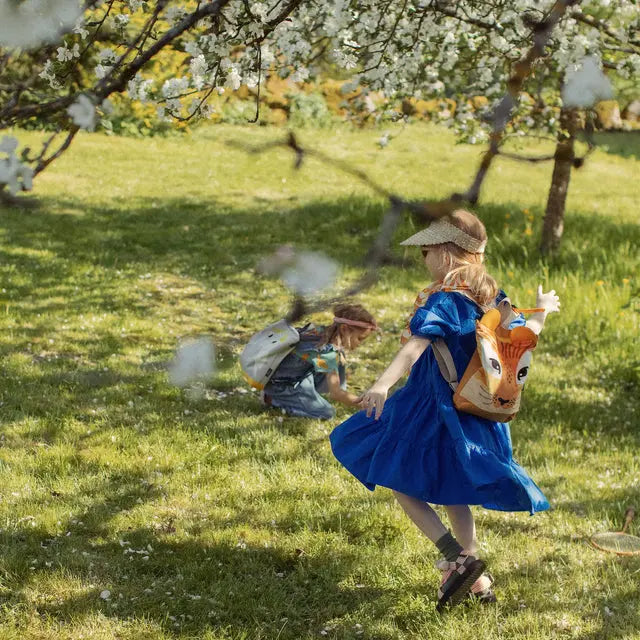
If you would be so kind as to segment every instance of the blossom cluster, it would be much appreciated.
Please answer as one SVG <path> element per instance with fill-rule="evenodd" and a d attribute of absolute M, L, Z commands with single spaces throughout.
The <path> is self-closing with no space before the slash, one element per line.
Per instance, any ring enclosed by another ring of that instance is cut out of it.
<path fill-rule="evenodd" d="M 0 127 L 18 124 L 34 114 L 59 118 L 64 111 L 75 125 L 92 129 L 98 117 L 88 113 L 114 92 L 126 95 L 130 100 L 154 105 L 160 118 L 184 120 L 210 117 L 215 111 L 208 98 L 245 85 L 253 90 L 271 73 L 302 83 L 317 78 L 330 64 L 342 70 L 344 94 L 359 89 L 363 101 L 373 92 L 381 92 L 387 99 L 448 97 L 456 100 L 456 110 L 442 109 L 439 118 L 471 143 L 483 141 L 491 128 L 491 107 L 503 94 L 515 63 L 524 57 L 532 45 L 536 26 L 546 16 L 552 0 L 517 0 L 506 2 L 408 0 L 403 3 L 381 3 L 374 0 L 333 0 L 283 4 L 275 0 L 212 0 L 206 4 L 180 0 L 164 3 L 141 0 L 96 0 L 83 5 L 77 0 L 0 0 L 0 51 L 7 50 L 11 58 L 34 72 L 30 77 L 9 77 L 19 92 L 19 101 L 3 81 L 10 66 L 0 69 Z M 603 68 L 620 79 L 636 79 L 640 74 L 640 13 L 634 0 L 590 0 L 568 8 L 547 44 L 547 55 L 524 87 L 526 92 L 515 112 L 512 127 L 518 131 L 542 127 L 554 131 L 566 73 L 573 77 L 588 57 L 590 68 Z M 160 72 L 152 65 L 158 53 L 167 47 L 183 57 L 184 63 Z M 477 95 L 489 99 L 485 108 L 472 107 L 469 100 Z M 587 94 L 580 89 L 580 106 L 588 106 Z M 3 110 L 3 102 L 14 106 Z M 71 94 L 70 101 L 58 100 Z M 390 115 L 382 110 L 376 116 Z"/>

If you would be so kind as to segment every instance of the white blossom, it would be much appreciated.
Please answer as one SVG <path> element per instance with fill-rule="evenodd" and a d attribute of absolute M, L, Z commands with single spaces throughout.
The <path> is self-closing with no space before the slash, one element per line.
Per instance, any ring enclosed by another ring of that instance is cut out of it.
<path fill-rule="evenodd" d="M 13 154 L 18 146 L 18 141 L 15 137 L 9 136 L 4 136 L 0 141 L 0 152 L 8 154 Z"/>
<path fill-rule="evenodd" d="M 565 106 L 582 108 L 591 106 L 598 102 L 612 97 L 612 85 L 601 69 L 596 58 L 589 56 L 582 60 L 578 68 L 571 68 L 567 71 L 566 82 L 562 90 L 562 98 Z"/>
<path fill-rule="evenodd" d="M 101 63 L 105 63 L 109 65 L 113 65 L 117 59 L 117 54 L 113 49 L 109 48 L 103 48 L 98 52 L 98 57 Z"/>
<path fill-rule="evenodd" d="M 237 67 L 235 65 L 231 65 L 228 72 L 227 77 L 227 85 L 234 91 L 240 88 L 242 79 Z"/>
<path fill-rule="evenodd" d="M 204 55 L 201 54 L 191 59 L 190 64 L 190 71 L 192 75 L 193 82 L 193 86 L 198 89 L 201 89 L 205 82 L 205 78 L 204 77 L 207 70 L 207 64 Z"/>
<path fill-rule="evenodd" d="M 169 379 L 171 384 L 180 387 L 186 387 L 209 379 L 215 374 L 215 349 L 213 341 L 208 337 L 202 337 L 184 341 L 179 344 L 174 358 L 169 367 Z"/>
<path fill-rule="evenodd" d="M 117 28 L 122 29 L 123 29 L 129 24 L 130 20 L 130 16 L 127 14 L 117 14 L 114 19 Z"/>
<path fill-rule="evenodd" d="M 62 62 L 73 60 L 75 58 L 79 57 L 80 53 L 79 46 L 76 42 L 70 50 L 66 45 L 57 48 L 57 59 Z"/>
<path fill-rule="evenodd" d="M 182 93 L 186 92 L 189 86 L 189 80 L 185 77 L 180 78 L 172 78 L 166 81 L 165 82 L 162 87 L 162 95 L 166 98 L 168 98 L 181 95 Z"/>
<path fill-rule="evenodd" d="M 81 13 L 80 3 L 76 0 L 25 0 L 21 2 L 15 2 L 11 0 L 0 0 L 0 46 L 30 48 L 58 40 L 62 34 L 73 28 Z"/>
<path fill-rule="evenodd" d="M 17 138 L 5 136 L 0 141 L 0 153 L 6 154 L 7 158 L 0 158 L 0 187 L 5 186 L 13 196 L 20 190 L 31 190 L 34 172 L 32 168 L 20 161 L 15 154 L 18 144 Z"/>
<path fill-rule="evenodd" d="M 94 69 L 94 72 L 96 76 L 96 78 L 101 79 L 102 79 L 111 71 L 112 67 L 108 65 L 99 64 L 98 63 Z"/>
<path fill-rule="evenodd" d="M 330 286 L 335 282 L 339 269 L 337 263 L 322 253 L 305 251 L 297 254 L 293 262 L 282 271 L 281 277 L 285 285 L 301 296 L 313 295 Z"/>
<path fill-rule="evenodd" d="M 88 30 L 84 26 L 85 24 L 83 16 L 80 16 L 77 20 L 73 29 L 73 33 L 79 34 L 82 40 L 86 40 L 89 34 Z"/>
<path fill-rule="evenodd" d="M 86 94 L 80 94 L 77 99 L 67 110 L 68 115 L 72 118 L 73 123 L 79 127 L 91 131 L 95 130 L 96 120 L 96 111 L 95 106 L 91 99 Z"/>

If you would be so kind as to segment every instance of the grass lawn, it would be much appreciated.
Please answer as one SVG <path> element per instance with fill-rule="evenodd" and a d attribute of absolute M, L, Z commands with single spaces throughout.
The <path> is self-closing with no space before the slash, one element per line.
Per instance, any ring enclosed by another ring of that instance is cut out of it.
<path fill-rule="evenodd" d="M 640 505 L 640 364 L 637 347 L 640 310 L 638 272 L 640 155 L 625 138 L 595 152 L 572 178 L 562 253 L 542 262 L 536 251 L 552 167 L 496 160 L 477 210 L 489 230 L 488 267 L 519 306 L 532 306 L 537 282 L 559 291 L 564 312 L 550 317 L 534 360 L 522 412 L 511 426 L 516 456 L 549 497 L 553 510 L 533 516 L 475 509 L 483 552 L 497 581 L 497 607 L 460 607 L 443 617 L 435 613 L 436 551 L 405 517 L 387 489 L 368 492 L 332 458 L 327 437 L 334 423 L 286 418 L 260 408 L 256 395 L 246 390 L 233 357 L 252 333 L 283 314 L 290 300 L 280 283 L 253 273 L 258 259 L 283 242 L 324 251 L 344 265 L 344 280 L 355 278 L 386 204 L 348 176 L 310 159 L 298 173 L 284 149 L 250 157 L 225 145 L 225 140 L 266 141 L 284 135 L 278 130 L 219 126 L 182 138 L 134 140 L 83 134 L 61 160 L 42 175 L 20 206 L 0 208 L 0 347 L 2 358 L 0 461 L 0 639 L 192 638 L 250 640 L 445 638 L 459 639 L 640 638 L 640 557 L 622 558 L 595 551 L 585 543 L 590 532 L 619 527 L 627 504 Z M 437 198 L 468 186 L 482 149 L 454 143 L 448 131 L 415 124 L 381 150 L 375 145 L 382 132 L 344 129 L 301 132 L 301 140 L 351 162 L 406 197 Z M 416 253 L 396 246 L 406 265 L 381 268 L 379 283 L 360 297 L 386 331 L 349 357 L 352 388 L 365 389 L 390 361 L 415 295 L 428 281 Z M 219 347 L 219 376 L 200 398 L 168 386 L 165 368 L 181 335 L 212 333 Z M 398 241 L 414 231 L 408 220 L 398 232 Z M 19 132 L 20 141 L 35 142 L 39 134 Z M 336 422 L 350 415 L 341 407 Z"/>

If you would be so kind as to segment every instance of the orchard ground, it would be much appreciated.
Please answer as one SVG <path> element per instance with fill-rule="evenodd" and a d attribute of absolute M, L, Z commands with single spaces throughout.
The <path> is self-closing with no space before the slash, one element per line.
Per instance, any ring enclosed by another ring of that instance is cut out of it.
<path fill-rule="evenodd" d="M 462 606 L 442 617 L 435 612 L 436 552 L 405 517 L 387 489 L 369 493 L 332 459 L 327 435 L 350 411 L 340 407 L 335 422 L 295 420 L 261 408 L 256 395 L 245 388 L 234 358 L 250 334 L 284 315 L 290 298 L 280 283 L 255 274 L 256 261 L 282 243 L 324 251 L 344 265 L 344 282 L 356 277 L 386 205 L 355 180 L 310 158 L 297 173 L 286 149 L 251 157 L 224 144 L 228 139 L 255 143 L 283 137 L 282 130 L 218 126 L 181 138 L 137 140 L 82 134 L 68 153 L 37 180 L 35 192 L 0 210 L 2 245 L 0 304 L 2 365 L 0 460 L 0 638 L 205 638 L 211 640 L 333 638 L 583 639 L 640 638 L 640 557 L 622 558 L 596 551 L 585 542 L 592 531 L 620 528 L 626 505 L 640 502 L 638 333 L 640 312 L 638 273 L 640 153 L 633 137 L 608 139 L 572 177 L 562 251 L 556 258 L 541 261 L 536 250 L 552 167 L 496 159 L 477 210 L 489 230 L 488 267 L 518 305 L 532 306 L 538 282 L 559 292 L 564 310 L 550 318 L 535 356 L 523 410 L 511 426 L 516 455 L 548 496 L 553 510 L 533 516 L 475 509 L 482 550 L 497 581 L 498 606 Z M 375 144 L 383 132 L 342 129 L 300 132 L 302 142 L 349 161 L 404 197 L 439 198 L 468 186 L 483 149 L 454 143 L 451 134 L 430 125 L 410 126 L 383 150 Z M 405 265 L 383 267 L 378 284 L 359 297 L 385 328 L 381 337 L 365 343 L 349 360 L 352 388 L 363 391 L 390 361 L 416 294 L 428 281 L 416 251 L 394 246 Z M 181 335 L 212 333 L 218 346 L 219 376 L 200 396 L 169 387 L 165 368 Z M 414 228 L 405 221 L 395 239 L 408 236 Z M 19 132 L 20 141 L 35 142 L 39 134 Z"/>

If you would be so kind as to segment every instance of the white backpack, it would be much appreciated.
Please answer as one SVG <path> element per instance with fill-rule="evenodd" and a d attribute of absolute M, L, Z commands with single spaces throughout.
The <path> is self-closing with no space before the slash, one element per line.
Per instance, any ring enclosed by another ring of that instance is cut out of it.
<path fill-rule="evenodd" d="M 297 330 L 290 325 L 283 319 L 254 334 L 240 356 L 240 363 L 244 377 L 251 386 L 257 389 L 262 390 L 286 356 L 290 354 L 300 340 L 300 336 Z"/>

